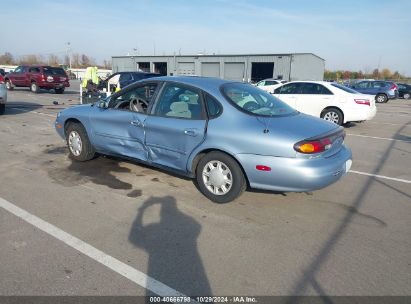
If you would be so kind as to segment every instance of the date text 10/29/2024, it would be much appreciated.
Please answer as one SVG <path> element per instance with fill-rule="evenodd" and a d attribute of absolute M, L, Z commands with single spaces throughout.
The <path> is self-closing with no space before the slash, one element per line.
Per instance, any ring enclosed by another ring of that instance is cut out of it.
<path fill-rule="evenodd" d="M 185 297 L 172 296 L 168 297 L 166 296 L 164 297 L 159 296 L 155 297 L 149 297 L 150 303 L 259 303 L 255 297 L 245 296 L 233 296 L 229 297 L 225 296 L 207 296 Z"/>

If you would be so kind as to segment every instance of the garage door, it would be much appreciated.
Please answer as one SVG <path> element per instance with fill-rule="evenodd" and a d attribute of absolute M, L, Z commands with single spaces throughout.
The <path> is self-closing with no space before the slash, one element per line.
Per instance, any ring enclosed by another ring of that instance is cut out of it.
<path fill-rule="evenodd" d="M 179 62 L 178 65 L 178 75 L 194 75 L 195 73 L 195 66 L 194 62 Z"/>
<path fill-rule="evenodd" d="M 243 81 L 244 76 L 244 72 L 245 64 L 243 63 L 225 63 L 224 68 L 224 78 L 230 80 Z"/>
<path fill-rule="evenodd" d="M 201 75 L 203 76 L 210 77 L 220 77 L 220 64 L 218 63 L 202 63 Z"/>

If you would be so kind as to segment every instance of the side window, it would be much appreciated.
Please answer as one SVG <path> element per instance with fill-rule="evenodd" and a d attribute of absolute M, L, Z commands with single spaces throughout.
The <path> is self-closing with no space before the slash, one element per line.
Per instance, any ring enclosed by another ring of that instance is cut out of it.
<path fill-rule="evenodd" d="M 157 83 L 148 83 L 150 84 L 141 85 L 128 90 L 117 96 L 113 94 L 113 98 L 109 101 L 109 108 L 121 110 L 127 110 L 135 112 L 146 113 L 148 108 L 153 100 L 154 95 L 157 87 Z"/>
<path fill-rule="evenodd" d="M 121 74 L 120 79 L 121 82 L 131 81 L 133 79 L 131 74 L 129 73 L 124 73 L 126 74 Z"/>
<path fill-rule="evenodd" d="M 275 93 L 280 94 L 300 94 L 301 90 L 301 83 L 289 83 L 291 84 L 287 84 L 275 90 Z M 278 89 L 278 93 L 277 91 Z"/>
<path fill-rule="evenodd" d="M 322 85 L 315 83 L 304 83 L 302 85 L 301 92 L 302 94 L 306 94 L 325 95 L 332 95 L 332 92 Z"/>
<path fill-rule="evenodd" d="M 221 106 L 214 98 L 207 94 L 205 94 L 205 101 L 209 118 L 211 119 L 216 117 L 219 116 L 222 111 L 222 107 Z"/>
<path fill-rule="evenodd" d="M 30 73 L 40 73 L 40 69 L 37 67 L 31 67 L 29 70 Z"/>
<path fill-rule="evenodd" d="M 365 89 L 368 88 L 368 82 L 361 82 L 359 83 L 354 87 L 356 87 L 361 89 Z"/>
<path fill-rule="evenodd" d="M 266 81 L 265 85 L 268 85 L 266 86 L 271 85 L 275 85 L 279 83 L 276 81 Z"/>
<path fill-rule="evenodd" d="M 372 84 L 373 89 L 374 88 L 381 88 L 385 86 L 386 85 L 382 82 L 378 81 L 374 82 Z"/>
<path fill-rule="evenodd" d="M 23 67 L 22 66 L 18 66 L 14 71 L 14 73 L 22 73 L 23 71 Z"/>
<path fill-rule="evenodd" d="M 265 81 L 261 81 L 257 83 L 257 86 L 264 86 L 265 85 Z"/>
<path fill-rule="evenodd" d="M 202 119 L 203 115 L 201 100 L 200 95 L 198 91 L 194 89 L 186 87 L 180 84 L 168 83 L 164 87 L 155 107 L 154 115 L 167 117 L 182 118 L 196 120 Z"/>

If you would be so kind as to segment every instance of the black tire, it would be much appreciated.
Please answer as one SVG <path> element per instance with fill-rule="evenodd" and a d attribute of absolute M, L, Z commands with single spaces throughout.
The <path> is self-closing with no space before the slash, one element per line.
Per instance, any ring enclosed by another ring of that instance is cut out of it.
<path fill-rule="evenodd" d="M 343 123 L 343 114 L 339 109 L 335 108 L 330 108 L 323 110 L 323 112 L 321 114 L 321 118 L 328 121 L 332 122 L 341 126 Z"/>
<path fill-rule="evenodd" d="M 7 79 L 6 82 L 6 86 L 7 90 L 13 90 L 14 88 L 10 80 Z"/>
<path fill-rule="evenodd" d="M 3 115 L 5 112 L 5 104 L 0 104 L 0 115 Z"/>
<path fill-rule="evenodd" d="M 226 154 L 218 151 L 214 151 L 205 155 L 199 162 L 196 169 L 196 180 L 199 188 L 203 195 L 212 201 L 218 203 L 227 203 L 234 200 L 242 194 L 246 188 L 246 180 L 242 171 L 238 163 L 233 158 Z M 224 179 L 217 181 L 222 183 L 221 187 L 216 187 L 212 185 L 206 185 L 206 180 L 210 181 L 211 178 L 215 179 L 223 176 L 224 174 L 219 170 L 217 164 L 221 164 L 221 170 L 228 172 Z M 203 170 L 207 171 L 207 167 L 209 169 L 208 174 L 214 170 L 215 170 L 217 176 L 212 177 L 208 175 L 203 177 Z M 231 180 L 231 186 L 229 185 L 227 180 Z M 215 190 L 213 192 L 206 187 L 208 187 Z M 209 165 L 213 167 L 215 169 L 210 169 Z M 224 191 L 228 191 L 225 194 Z"/>
<path fill-rule="evenodd" d="M 79 161 L 87 161 L 93 159 L 95 155 L 95 150 L 91 144 L 88 137 L 87 133 L 84 127 L 81 123 L 70 123 L 66 129 L 66 139 L 67 145 L 69 149 L 70 155 L 74 160 Z M 80 141 L 79 154 L 75 153 L 75 148 L 70 145 L 70 141 L 73 141 L 72 134 L 75 136 L 79 135 Z"/>
<path fill-rule="evenodd" d="M 387 103 L 388 101 L 388 97 L 384 94 L 377 94 L 375 98 L 375 102 L 378 103 Z"/>
<path fill-rule="evenodd" d="M 59 88 L 61 89 L 55 89 L 55 93 L 58 94 L 63 94 L 65 89 L 63 88 Z"/>
<path fill-rule="evenodd" d="M 36 82 L 33 81 L 30 86 L 30 88 L 31 92 L 36 93 L 40 92 L 39 91 L 39 88 Z"/>

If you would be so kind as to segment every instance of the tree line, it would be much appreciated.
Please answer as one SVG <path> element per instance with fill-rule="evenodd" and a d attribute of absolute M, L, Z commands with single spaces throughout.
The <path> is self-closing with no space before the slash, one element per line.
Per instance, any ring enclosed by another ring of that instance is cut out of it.
<path fill-rule="evenodd" d="M 53 54 L 44 55 L 34 54 L 25 55 L 17 57 L 13 56 L 10 52 L 6 52 L 0 56 L 0 64 L 5 65 L 22 65 L 43 64 L 47 65 L 54 66 L 64 65 L 68 67 L 70 66 L 70 58 L 71 60 L 71 68 L 85 68 L 91 66 L 95 66 L 106 69 L 111 69 L 111 60 L 104 60 L 102 64 L 98 64 L 94 58 L 85 54 L 75 53 L 71 54 L 71 59 L 68 55 L 60 56 Z"/>
<path fill-rule="evenodd" d="M 387 68 L 380 70 L 376 68 L 370 72 L 357 71 L 339 70 L 335 71 L 325 70 L 324 75 L 324 80 L 334 80 L 338 81 L 340 80 L 361 79 L 368 79 L 391 80 L 397 80 L 407 79 L 407 77 L 401 74 L 397 71 L 393 72 Z"/>

